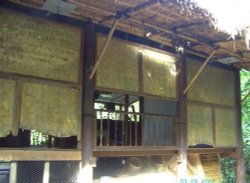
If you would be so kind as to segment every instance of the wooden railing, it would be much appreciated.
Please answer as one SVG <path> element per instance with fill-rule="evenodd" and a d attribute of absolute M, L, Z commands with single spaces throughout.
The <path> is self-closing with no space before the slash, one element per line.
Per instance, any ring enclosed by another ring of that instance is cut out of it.
<path fill-rule="evenodd" d="M 118 146 L 141 146 L 139 147 L 148 146 L 175 146 L 176 138 L 176 117 L 172 116 L 152 114 L 141 113 L 131 112 L 118 111 L 96 110 L 95 132 L 96 136 L 96 143 L 95 141 L 97 147 Z"/>

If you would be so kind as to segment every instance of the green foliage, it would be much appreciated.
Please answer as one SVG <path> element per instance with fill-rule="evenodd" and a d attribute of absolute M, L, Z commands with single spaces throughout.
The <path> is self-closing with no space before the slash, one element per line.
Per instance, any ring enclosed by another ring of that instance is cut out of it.
<path fill-rule="evenodd" d="M 247 97 L 242 103 L 242 123 L 243 141 L 243 147 L 245 163 L 246 173 L 247 182 L 250 182 L 250 96 Z M 246 71 L 241 71 L 241 87 L 242 99 L 244 99 L 247 94 L 248 96 L 248 94 L 250 90 L 250 72 Z"/>
<path fill-rule="evenodd" d="M 236 160 L 229 158 L 222 158 L 220 159 L 221 167 L 221 171 L 223 176 L 222 177 L 222 183 L 235 183 L 236 181 L 236 173 L 235 168 L 236 164 Z"/>

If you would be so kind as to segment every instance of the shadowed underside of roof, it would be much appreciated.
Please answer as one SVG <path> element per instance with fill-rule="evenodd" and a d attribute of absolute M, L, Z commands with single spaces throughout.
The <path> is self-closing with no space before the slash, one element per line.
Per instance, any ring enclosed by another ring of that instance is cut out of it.
<path fill-rule="evenodd" d="M 119 18 L 120 19 L 116 29 L 134 34 L 140 36 L 148 36 L 148 39 L 156 41 L 165 45 L 173 46 L 173 41 L 179 40 L 184 41 L 187 43 L 189 51 L 207 57 L 214 49 L 218 49 L 214 58 L 237 57 L 247 69 L 249 65 L 250 53 L 248 50 L 244 39 L 239 37 L 233 40 L 228 34 L 219 31 L 214 28 L 211 22 L 211 17 L 207 16 L 207 12 L 197 8 L 188 8 L 188 6 L 177 4 L 175 0 L 63 0 L 12 0 L 8 1 L 35 8 L 48 10 L 48 5 L 49 6 L 56 6 L 54 9 L 58 12 L 53 12 L 56 13 L 63 14 L 77 19 L 84 20 L 90 19 L 94 22 L 109 27 L 111 27 L 115 19 Z M 236 67 L 241 67 L 242 64 L 237 63 Z"/>

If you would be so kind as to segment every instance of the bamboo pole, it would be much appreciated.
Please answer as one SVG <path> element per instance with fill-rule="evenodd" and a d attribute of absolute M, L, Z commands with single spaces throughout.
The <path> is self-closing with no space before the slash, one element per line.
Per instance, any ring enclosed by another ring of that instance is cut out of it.
<path fill-rule="evenodd" d="M 202 65 L 198 71 L 194 76 L 191 81 L 190 81 L 188 85 L 184 91 L 183 94 L 186 94 L 187 92 L 193 84 L 197 79 L 208 63 L 213 56 L 216 52 L 216 50 L 213 50 L 213 51 L 208 57 Z"/>
<path fill-rule="evenodd" d="M 103 57 L 110 42 L 114 32 L 119 22 L 119 19 L 115 19 L 115 20 L 109 33 L 104 46 L 103 47 L 99 56 L 90 75 L 89 78 L 89 79 L 93 79 L 94 76 L 101 61 Z"/>
<path fill-rule="evenodd" d="M 245 102 L 248 97 L 250 96 L 250 90 L 249 90 L 245 97 L 241 100 L 241 103 Z"/>

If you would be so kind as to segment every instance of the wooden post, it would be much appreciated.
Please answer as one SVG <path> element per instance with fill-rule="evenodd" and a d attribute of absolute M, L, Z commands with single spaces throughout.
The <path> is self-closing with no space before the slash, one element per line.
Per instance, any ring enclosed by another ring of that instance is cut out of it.
<path fill-rule="evenodd" d="M 241 112 L 241 100 L 240 83 L 240 76 L 239 71 L 237 71 L 235 76 L 235 80 L 236 98 L 237 116 L 237 126 L 238 134 L 237 132 L 238 138 L 238 145 L 237 152 L 239 156 L 236 160 L 236 177 L 237 183 L 246 183 L 245 173 L 245 169 L 244 162 L 243 154 L 242 129 Z"/>
<path fill-rule="evenodd" d="M 17 181 L 17 162 L 11 162 L 10 170 L 10 174 L 9 183 L 16 183 Z"/>
<path fill-rule="evenodd" d="M 178 78 L 178 88 L 179 98 L 178 107 L 179 127 L 179 151 L 178 178 L 178 182 L 182 182 L 186 180 L 187 176 L 187 126 L 187 113 L 186 96 L 183 92 L 185 88 L 186 84 L 186 65 L 185 54 L 182 52 L 178 52 L 176 53 L 177 65 L 177 70 L 179 71 Z"/>
<path fill-rule="evenodd" d="M 129 95 L 125 95 L 125 118 L 124 125 L 125 123 L 124 130 L 124 142 L 125 146 L 128 146 L 132 144 L 129 144 L 129 140 L 130 132 L 128 126 L 129 128 L 129 118 L 128 114 L 129 110 Z"/>
<path fill-rule="evenodd" d="M 82 106 L 83 110 L 81 134 L 82 139 L 81 152 L 82 162 L 81 160 L 82 165 L 82 169 L 80 175 L 84 180 L 80 180 L 79 182 L 92 183 L 93 175 L 92 161 L 93 139 L 93 126 L 95 118 L 94 115 L 94 80 L 88 78 L 91 71 L 91 69 L 95 62 L 96 42 L 95 25 L 90 22 L 86 25 L 86 29 L 84 31 L 84 54 L 83 59 L 84 57 L 83 72 L 83 97 Z"/>
<path fill-rule="evenodd" d="M 15 136 L 19 135 L 18 134 L 19 129 L 20 125 L 21 106 L 21 102 L 22 92 L 23 85 L 22 81 L 18 80 L 16 81 L 15 90 L 14 106 L 13 115 L 12 131 L 12 135 Z"/>
<path fill-rule="evenodd" d="M 43 179 L 43 183 L 49 183 L 50 169 L 50 162 L 46 161 L 45 163 L 44 161 L 44 168 Z"/>

